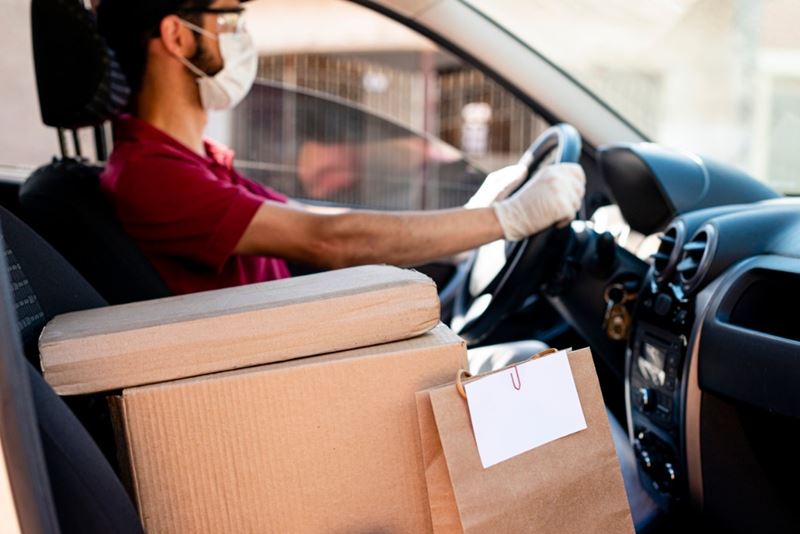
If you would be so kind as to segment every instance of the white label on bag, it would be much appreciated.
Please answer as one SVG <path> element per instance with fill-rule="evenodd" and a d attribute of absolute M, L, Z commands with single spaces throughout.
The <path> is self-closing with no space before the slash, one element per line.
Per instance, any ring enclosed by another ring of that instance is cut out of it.
<path fill-rule="evenodd" d="M 485 376 L 464 384 L 473 428 L 482 465 L 487 468 L 552 441 L 587 428 L 583 412 L 565 350 L 511 367 L 506 370 Z"/>

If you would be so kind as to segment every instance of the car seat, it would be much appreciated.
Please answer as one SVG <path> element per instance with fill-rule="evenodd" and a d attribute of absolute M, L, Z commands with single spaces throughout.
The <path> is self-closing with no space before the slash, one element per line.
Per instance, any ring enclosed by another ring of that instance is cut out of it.
<path fill-rule="evenodd" d="M 105 123 L 123 110 L 129 95 L 128 85 L 112 51 L 98 32 L 95 17 L 79 0 L 32 0 L 32 28 L 35 69 L 41 114 L 44 124 L 57 128 L 62 156 L 36 170 L 20 188 L 20 201 L 23 218 L 66 257 L 109 303 L 116 304 L 169 296 L 171 292 L 155 269 L 125 232 L 99 188 L 100 165 L 91 165 L 83 158 L 77 129 L 94 127 L 97 159 L 106 159 Z M 65 130 L 71 130 L 75 155 L 68 157 Z"/>
<path fill-rule="evenodd" d="M 6 455 L 10 479 L 23 532 L 102 533 L 142 533 L 142 527 L 132 502 L 108 461 L 79 421 L 36 371 L 30 360 L 38 361 L 35 342 L 42 327 L 54 314 L 105 305 L 105 301 L 56 251 L 6 210 L 0 208 L 0 345 L 0 388 L 3 398 L 3 412 L 0 416 L 3 451 Z M 23 357 L 22 345 L 27 347 L 28 362 Z"/>
<path fill-rule="evenodd" d="M 47 322 L 57 315 L 74 311 L 100 307 L 109 305 L 86 280 L 55 250 L 30 228 L 8 211 L 0 206 L 0 224 L 4 228 L 5 256 L 18 323 L 18 330 L 26 358 L 35 369 L 40 370 L 38 340 L 41 332 Z M 110 462 L 116 467 L 114 440 L 107 403 L 102 395 L 87 395 L 65 398 L 66 403 L 88 430 Z"/>

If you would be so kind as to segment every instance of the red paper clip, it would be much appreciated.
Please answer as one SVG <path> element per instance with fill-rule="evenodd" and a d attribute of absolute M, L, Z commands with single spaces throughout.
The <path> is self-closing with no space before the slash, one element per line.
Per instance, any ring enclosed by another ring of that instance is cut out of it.
<path fill-rule="evenodd" d="M 514 365 L 513 368 L 516 375 L 516 382 L 515 379 L 514 374 L 511 375 L 512 385 L 515 389 L 519 391 L 521 388 L 521 380 L 519 374 L 517 365 Z"/>

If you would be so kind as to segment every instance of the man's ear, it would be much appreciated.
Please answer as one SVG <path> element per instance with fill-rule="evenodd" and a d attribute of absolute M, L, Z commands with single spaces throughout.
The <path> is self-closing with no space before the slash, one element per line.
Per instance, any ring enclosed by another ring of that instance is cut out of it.
<path fill-rule="evenodd" d="M 163 18 L 159 24 L 160 34 L 159 38 L 162 44 L 167 51 L 175 55 L 186 57 L 192 55 L 196 46 L 195 40 L 190 29 L 184 25 L 176 15 L 170 15 Z"/>

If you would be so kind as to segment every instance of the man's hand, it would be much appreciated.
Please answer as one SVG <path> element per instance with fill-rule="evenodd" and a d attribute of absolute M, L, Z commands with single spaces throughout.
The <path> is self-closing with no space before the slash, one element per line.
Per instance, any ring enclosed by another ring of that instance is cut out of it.
<path fill-rule="evenodd" d="M 573 163 L 548 166 L 541 169 L 517 192 L 509 198 L 493 203 L 494 210 L 506 240 L 518 241 L 536 233 L 554 224 L 565 224 L 573 219 L 581 205 L 585 190 L 585 174 L 580 165 Z"/>
<path fill-rule="evenodd" d="M 523 165 L 518 164 L 506 167 L 489 174 L 475 194 L 470 198 L 465 207 L 469 209 L 488 207 L 494 203 L 502 200 L 508 197 L 523 181 L 527 173 L 527 167 Z"/>

